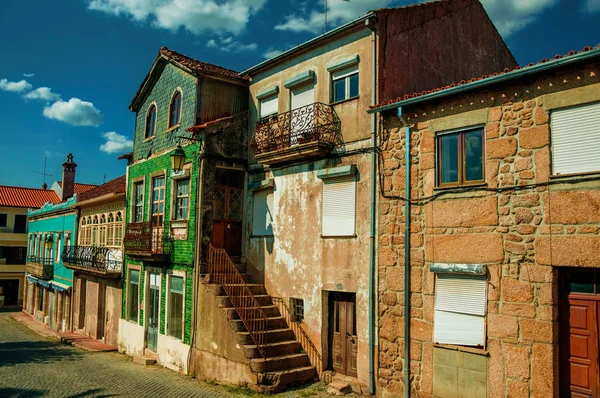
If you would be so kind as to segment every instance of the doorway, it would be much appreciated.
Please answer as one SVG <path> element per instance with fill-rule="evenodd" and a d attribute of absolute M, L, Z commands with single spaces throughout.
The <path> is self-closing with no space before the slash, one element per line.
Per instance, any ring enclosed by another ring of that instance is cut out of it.
<path fill-rule="evenodd" d="M 225 249 L 229 256 L 240 256 L 242 249 L 242 232 L 243 198 L 245 172 L 240 170 L 216 168 L 215 177 L 216 177 L 213 204 L 212 234 L 211 243 L 216 248 L 221 248 Z"/>
<path fill-rule="evenodd" d="M 20 281 L 17 279 L 4 279 L 0 281 L 0 306 L 16 306 L 18 303 L 18 299 L 19 285 Z"/>
<path fill-rule="evenodd" d="M 561 293 L 559 311 L 560 337 L 559 341 L 560 353 L 560 384 L 561 396 L 584 397 L 596 397 L 599 391 L 598 350 L 598 331 L 600 324 L 600 271 L 591 271 L 569 270 L 562 272 L 560 289 Z"/>
<path fill-rule="evenodd" d="M 147 348 L 155 352 L 157 351 L 157 344 L 159 320 L 160 290 L 160 274 L 154 273 L 150 273 L 149 276 L 148 300 L 147 323 L 147 333 L 146 338 L 147 344 Z"/>
<path fill-rule="evenodd" d="M 358 341 L 356 322 L 356 295 L 353 293 L 331 292 L 329 294 L 330 333 L 329 346 L 330 359 L 329 362 L 336 372 L 353 377 L 357 377 L 357 363 Z"/>

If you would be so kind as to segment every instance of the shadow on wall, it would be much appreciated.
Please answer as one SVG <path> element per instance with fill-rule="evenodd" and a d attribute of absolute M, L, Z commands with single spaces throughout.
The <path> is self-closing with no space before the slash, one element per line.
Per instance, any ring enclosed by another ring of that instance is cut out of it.
<path fill-rule="evenodd" d="M 0 368 L 10 366 L 29 363 L 34 363 L 39 364 L 56 362 L 61 361 L 77 360 L 83 355 L 76 350 L 60 349 L 57 343 L 43 341 L 27 342 L 19 341 L 21 342 L 12 342 L 0 343 Z M 0 389 L 0 397 L 6 396 Z"/>
<path fill-rule="evenodd" d="M 46 391 L 44 390 L 25 389 L 11 388 L 0 388 L 0 397 L 20 398 L 41 397 L 46 395 Z"/>

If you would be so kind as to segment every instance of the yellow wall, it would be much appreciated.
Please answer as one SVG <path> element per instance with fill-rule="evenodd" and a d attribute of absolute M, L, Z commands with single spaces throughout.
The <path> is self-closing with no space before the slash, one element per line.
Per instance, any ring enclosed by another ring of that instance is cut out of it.
<path fill-rule="evenodd" d="M 6 228 L 11 230 L 11 232 L 1 232 L 5 230 L 4 228 L 0 228 L 0 246 L 27 246 L 27 233 L 17 234 L 13 233 L 12 230 L 14 226 L 14 222 L 15 214 L 20 214 L 27 215 L 27 208 L 5 207 L 0 207 L 0 213 L 4 213 L 8 214 L 7 226 Z"/>

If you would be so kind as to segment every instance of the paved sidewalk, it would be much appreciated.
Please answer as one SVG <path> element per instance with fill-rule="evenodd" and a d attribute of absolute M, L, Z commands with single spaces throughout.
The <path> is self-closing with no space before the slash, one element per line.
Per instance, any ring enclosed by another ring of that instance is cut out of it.
<path fill-rule="evenodd" d="M 15 320 L 23 324 L 33 331 L 40 335 L 63 343 L 72 345 L 85 350 L 96 352 L 103 352 L 116 351 L 117 347 L 104 344 L 102 341 L 90 338 L 81 334 L 70 332 L 58 332 L 51 329 L 28 314 L 24 312 L 15 312 L 10 314 Z"/>

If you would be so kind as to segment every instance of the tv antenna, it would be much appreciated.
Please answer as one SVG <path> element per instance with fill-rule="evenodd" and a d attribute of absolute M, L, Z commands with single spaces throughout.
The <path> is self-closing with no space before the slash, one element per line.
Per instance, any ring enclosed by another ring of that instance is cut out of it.
<path fill-rule="evenodd" d="M 44 167 L 43 172 L 33 170 L 33 172 L 44 175 L 43 176 L 43 186 L 47 186 L 46 183 L 46 177 L 52 177 L 52 174 L 50 174 L 46 173 L 46 167 L 47 157 L 44 157 Z"/>
<path fill-rule="evenodd" d="M 327 18 L 328 4 L 328 0 L 324 0 L 324 14 L 325 18 L 324 27 L 324 33 L 327 33 Z M 340 0 L 343 1 L 348 2 L 351 0 Z"/>

